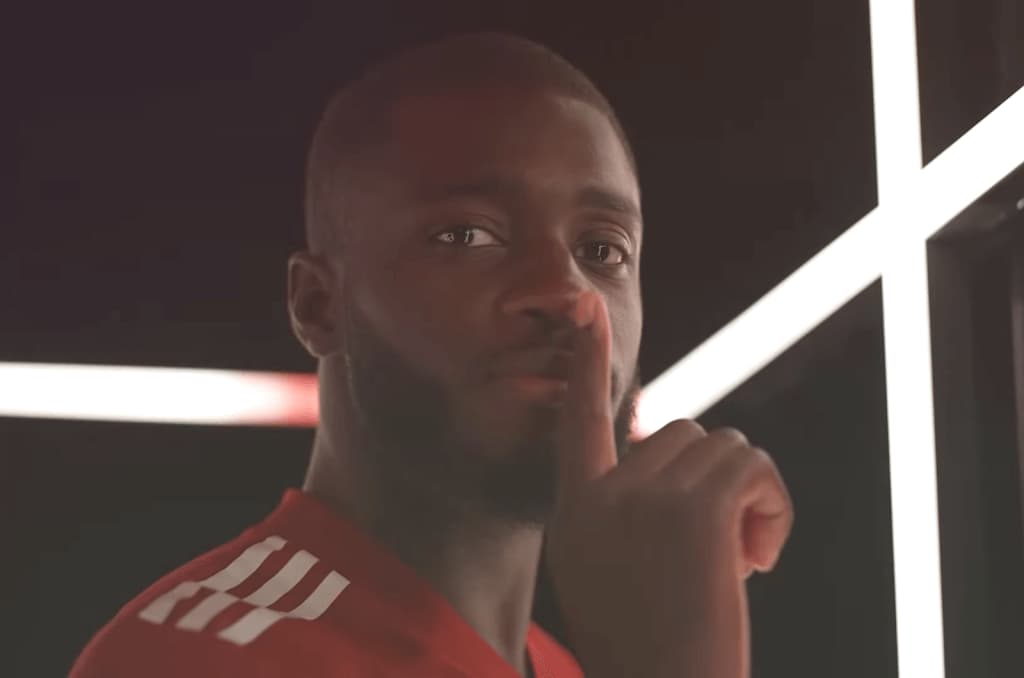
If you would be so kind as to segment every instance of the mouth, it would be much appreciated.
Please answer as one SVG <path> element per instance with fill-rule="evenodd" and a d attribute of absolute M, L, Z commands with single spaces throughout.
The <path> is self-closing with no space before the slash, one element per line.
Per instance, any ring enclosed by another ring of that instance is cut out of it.
<path fill-rule="evenodd" d="M 504 355 L 494 366 L 490 376 L 494 384 L 506 397 L 551 403 L 560 402 L 567 394 L 571 354 L 554 347 L 545 347 L 537 349 L 521 351 Z"/>

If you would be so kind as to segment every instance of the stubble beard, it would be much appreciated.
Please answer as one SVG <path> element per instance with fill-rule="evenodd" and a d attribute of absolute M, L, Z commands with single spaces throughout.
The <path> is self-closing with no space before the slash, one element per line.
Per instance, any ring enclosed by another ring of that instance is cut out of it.
<path fill-rule="evenodd" d="M 411 364 L 376 333 L 354 303 L 346 305 L 346 384 L 358 427 L 357 460 L 376 497 L 375 503 L 390 504 L 391 510 L 410 512 L 409 519 L 422 520 L 424 525 L 441 520 L 459 520 L 482 517 L 510 524 L 542 527 L 548 520 L 556 503 L 557 455 L 554 436 L 558 411 L 540 402 L 530 407 L 527 429 L 504 449 L 495 449 L 485 441 L 472 442 L 460 424 L 449 390 Z M 629 451 L 629 426 L 635 409 L 634 386 L 614 417 L 615 440 L 620 459 Z"/>

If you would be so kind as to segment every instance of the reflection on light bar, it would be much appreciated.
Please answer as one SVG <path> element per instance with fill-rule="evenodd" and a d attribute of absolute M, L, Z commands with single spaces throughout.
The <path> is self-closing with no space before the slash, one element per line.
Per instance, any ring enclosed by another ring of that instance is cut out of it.
<path fill-rule="evenodd" d="M 0 416 L 193 424 L 302 426 L 314 426 L 317 419 L 317 391 L 315 375 L 241 372 L 222 370 L 55 364 L 0 363 Z"/>

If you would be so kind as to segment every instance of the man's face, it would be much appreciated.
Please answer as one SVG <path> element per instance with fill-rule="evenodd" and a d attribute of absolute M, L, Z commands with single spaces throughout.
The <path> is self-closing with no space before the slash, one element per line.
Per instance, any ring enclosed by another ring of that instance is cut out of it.
<path fill-rule="evenodd" d="M 620 444 L 624 448 L 637 378 L 636 367 L 642 325 L 639 271 L 641 236 L 638 186 L 622 145 L 608 119 L 590 104 L 538 91 L 488 89 L 403 99 L 394 115 L 391 139 L 348 203 L 353 221 L 334 311 L 341 318 L 349 395 L 362 420 L 366 454 L 378 470 L 431 488 L 474 508 L 513 519 L 540 522 L 553 505 L 556 464 L 554 442 L 560 408 L 556 399 L 527 391 L 498 373 L 559 371 L 570 342 L 568 314 L 581 290 L 598 291 L 608 307 L 612 333 L 612 396 Z"/>

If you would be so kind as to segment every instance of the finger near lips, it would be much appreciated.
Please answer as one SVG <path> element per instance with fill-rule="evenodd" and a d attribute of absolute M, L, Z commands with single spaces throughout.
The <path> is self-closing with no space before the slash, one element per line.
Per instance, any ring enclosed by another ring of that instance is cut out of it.
<path fill-rule="evenodd" d="M 563 405 L 559 445 L 559 494 L 561 498 L 576 491 L 581 484 L 603 475 L 616 465 L 617 461 L 610 389 L 611 336 L 607 310 L 602 298 L 598 294 L 589 292 L 581 295 L 574 313 L 576 324 L 566 397 Z"/>
<path fill-rule="evenodd" d="M 607 309 L 601 296 L 592 292 L 581 294 L 572 313 L 575 326 L 568 383 L 559 426 L 558 453 L 558 501 L 560 505 L 574 497 L 582 487 L 614 470 L 618 477 L 630 477 L 644 481 L 659 477 L 682 489 L 696 489 L 729 507 L 731 530 L 736 530 L 738 571 L 745 578 L 754 570 L 766 571 L 773 567 L 789 534 L 793 516 L 789 495 L 775 465 L 765 451 L 751 446 L 742 433 L 733 429 L 719 429 L 708 434 L 698 423 L 688 420 L 675 420 L 635 447 L 618 468 L 611 400 L 611 332 Z"/>

